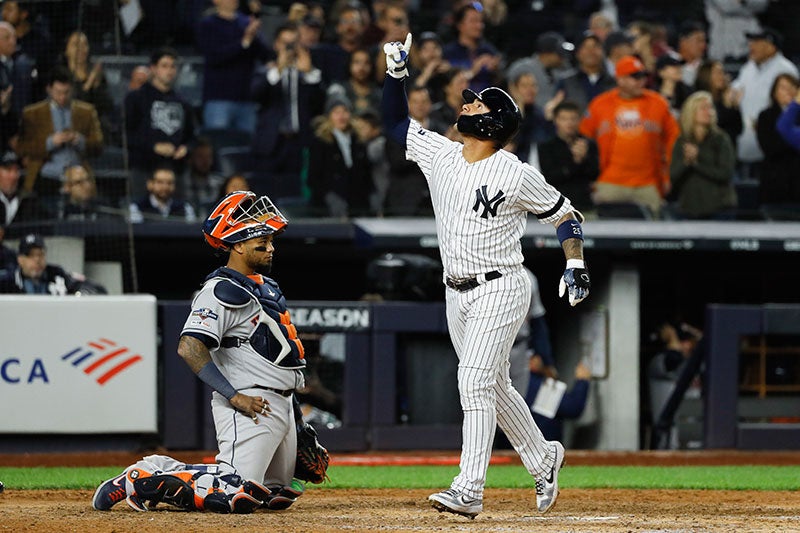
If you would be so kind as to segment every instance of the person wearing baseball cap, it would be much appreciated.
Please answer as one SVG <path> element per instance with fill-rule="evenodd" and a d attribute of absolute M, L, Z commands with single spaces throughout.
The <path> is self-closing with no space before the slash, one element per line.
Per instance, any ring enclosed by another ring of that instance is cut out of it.
<path fill-rule="evenodd" d="M 571 43 L 567 43 L 562 35 L 553 31 L 541 33 L 536 41 L 536 51 L 534 55 L 515 60 L 506 71 L 506 77 L 510 78 L 511 73 L 519 74 L 522 69 L 532 74 L 537 81 L 539 87 L 537 100 L 542 106 L 556 95 L 557 81 L 571 75 L 574 71 L 569 67 L 568 58 L 574 47 Z"/>
<path fill-rule="evenodd" d="M 613 77 L 606 72 L 603 53 L 603 43 L 596 34 L 589 32 L 584 32 L 575 44 L 575 57 L 577 65 L 575 73 L 563 79 L 558 83 L 558 88 L 564 92 L 564 99 L 577 103 L 582 114 L 590 101 L 598 95 L 612 88 L 616 85 Z"/>
<path fill-rule="evenodd" d="M 669 103 L 674 115 L 678 118 L 680 114 L 680 110 L 683 103 L 694 90 L 683 82 L 683 69 L 686 63 L 682 57 L 673 52 L 669 52 L 660 56 L 656 61 L 656 81 L 655 88 Z"/>
<path fill-rule="evenodd" d="M 45 240 L 38 234 L 32 233 L 21 237 L 18 247 L 17 266 L 0 278 L 0 293 L 19 294 L 39 294 L 63 296 L 69 294 L 106 294 L 105 288 L 89 281 L 79 273 L 69 274 L 60 266 L 47 263 Z"/>
<path fill-rule="evenodd" d="M 23 191 L 20 184 L 22 173 L 21 175 L 20 161 L 16 153 L 11 150 L 7 150 L 0 157 L 0 223 L 8 226 L 15 222 L 29 222 L 49 218 L 50 215 L 35 195 Z"/>
<path fill-rule="evenodd" d="M 580 134 L 595 140 L 598 144 L 600 159 L 600 173 L 592 197 L 596 204 L 625 202 L 641 204 L 649 208 L 654 217 L 658 217 L 664 197 L 670 190 L 668 169 L 673 145 L 679 134 L 679 129 L 666 101 L 657 92 L 644 88 L 648 73 L 640 58 L 633 56 L 625 56 L 616 63 L 616 73 L 617 87 L 598 96 L 590 103 L 580 127 Z"/>
<path fill-rule="evenodd" d="M 798 68 L 780 52 L 783 36 L 776 30 L 764 26 L 760 31 L 747 33 L 749 52 L 749 59 L 742 67 L 732 85 L 734 89 L 742 91 L 744 96 L 740 104 L 744 127 L 742 134 L 737 138 L 737 158 L 745 164 L 740 168 L 743 178 L 753 177 L 758 171 L 757 167 L 764 158 L 764 154 L 758 142 L 755 127 L 759 114 L 770 105 L 770 90 L 778 75 L 785 73 L 798 77 Z"/>

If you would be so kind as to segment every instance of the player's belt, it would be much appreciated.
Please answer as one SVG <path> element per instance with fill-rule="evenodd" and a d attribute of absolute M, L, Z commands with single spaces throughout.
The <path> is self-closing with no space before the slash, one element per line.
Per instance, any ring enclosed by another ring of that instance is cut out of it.
<path fill-rule="evenodd" d="M 273 392 L 285 397 L 291 396 L 296 390 L 292 389 L 282 390 L 270 387 L 258 385 L 254 385 L 253 389 L 254 388 L 260 389 Z"/>
<path fill-rule="evenodd" d="M 493 280 L 502 277 L 501 273 L 497 271 L 492 271 L 479 275 L 475 277 L 461 278 L 457 278 L 447 277 L 445 283 L 449 287 L 460 292 L 465 292 L 474 289 L 484 282 Z"/>

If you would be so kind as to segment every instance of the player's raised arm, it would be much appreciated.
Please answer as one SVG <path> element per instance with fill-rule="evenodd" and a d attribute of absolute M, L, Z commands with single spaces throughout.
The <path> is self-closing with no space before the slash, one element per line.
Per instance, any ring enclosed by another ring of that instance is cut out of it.
<path fill-rule="evenodd" d="M 564 251 L 566 262 L 566 268 L 559 282 L 559 298 L 567 292 L 570 305 L 574 306 L 588 297 L 591 285 L 588 270 L 583 259 L 583 232 L 580 222 L 583 218 L 579 212 L 570 211 L 561 218 L 556 224 L 558 237 Z"/>
<path fill-rule="evenodd" d="M 409 32 L 404 43 L 392 42 L 384 44 L 384 51 L 386 55 L 387 71 L 383 86 L 382 103 L 382 112 L 385 134 L 399 143 L 405 148 L 406 144 L 406 137 L 409 125 L 408 108 L 404 79 L 408 77 L 407 63 L 412 40 L 412 36 Z"/>

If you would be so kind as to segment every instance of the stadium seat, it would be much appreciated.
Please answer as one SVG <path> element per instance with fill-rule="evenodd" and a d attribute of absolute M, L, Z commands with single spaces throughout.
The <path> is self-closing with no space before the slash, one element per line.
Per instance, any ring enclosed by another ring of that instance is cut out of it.
<path fill-rule="evenodd" d="M 630 219 L 653 220 L 653 214 L 647 206 L 633 202 L 615 202 L 613 203 L 607 203 L 597 204 L 597 213 L 599 218 L 604 219 Z"/>
<path fill-rule="evenodd" d="M 252 157 L 250 147 L 235 147 L 231 146 L 222 148 L 217 151 L 217 159 L 220 171 L 223 175 L 228 176 L 238 173 L 244 173 L 252 170 Z"/>
<path fill-rule="evenodd" d="M 796 204 L 771 204 L 767 205 L 764 205 L 759 209 L 764 219 L 768 221 L 800 221 L 800 205 Z"/>
<path fill-rule="evenodd" d="M 121 170 L 125 168 L 125 158 L 124 149 L 120 147 L 107 145 L 103 147 L 103 152 L 97 157 L 88 160 L 95 171 L 102 170 Z"/>
<path fill-rule="evenodd" d="M 252 134 L 246 131 L 230 128 L 223 129 L 205 129 L 201 130 L 200 135 L 208 138 L 211 142 L 217 152 L 225 148 L 235 147 L 238 148 L 249 147 L 252 139 Z"/>

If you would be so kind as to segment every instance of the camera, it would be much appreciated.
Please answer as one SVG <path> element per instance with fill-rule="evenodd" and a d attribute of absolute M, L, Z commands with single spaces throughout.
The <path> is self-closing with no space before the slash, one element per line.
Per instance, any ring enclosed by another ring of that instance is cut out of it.
<path fill-rule="evenodd" d="M 296 43 L 293 42 L 291 43 L 286 44 L 285 49 L 288 52 L 295 52 L 296 50 Z"/>

